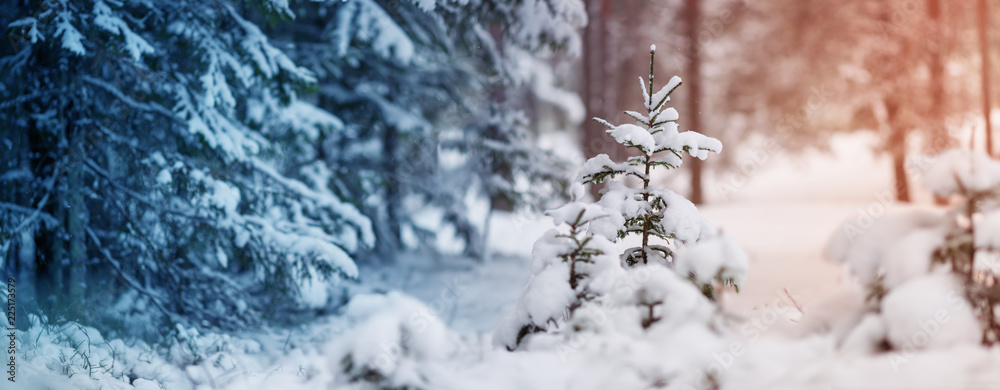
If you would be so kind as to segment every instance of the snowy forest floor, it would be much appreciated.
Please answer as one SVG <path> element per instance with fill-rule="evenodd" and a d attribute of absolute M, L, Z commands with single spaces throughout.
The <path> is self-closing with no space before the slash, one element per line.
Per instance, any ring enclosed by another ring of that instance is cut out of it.
<path fill-rule="evenodd" d="M 703 216 L 735 239 L 749 255 L 750 273 L 741 294 L 728 293 L 722 298 L 729 311 L 750 317 L 755 310 L 789 295 L 809 314 L 809 306 L 829 297 L 844 276 L 843 268 L 822 258 L 827 241 L 846 220 L 904 208 L 884 200 L 890 176 L 888 159 L 867 157 L 872 138 L 859 134 L 834 138 L 830 153 L 809 152 L 795 158 L 778 155 L 757 164 L 757 168 L 728 200 L 699 207 Z M 46 379 L 47 383 L 82 388 L 173 388 L 183 382 L 201 383 L 196 388 L 244 388 L 251 383 L 261 388 L 282 384 L 295 377 L 301 389 L 326 387 L 334 362 L 316 358 L 326 354 L 326 345 L 346 336 L 344 332 L 354 324 L 338 315 L 330 315 L 295 329 L 272 330 L 220 339 L 214 335 L 187 337 L 189 345 L 172 348 L 169 356 L 144 357 L 146 347 L 111 348 L 117 342 L 89 341 L 88 345 L 104 344 L 117 352 L 119 365 L 132 368 L 109 369 L 101 380 L 101 369 L 82 370 L 91 360 L 100 361 L 100 352 L 90 351 L 91 356 L 76 356 L 80 349 L 65 347 L 76 343 L 95 336 L 82 329 L 51 329 L 40 334 L 53 340 L 46 351 L 37 351 L 23 368 L 25 379 L 42 377 L 62 366 L 61 374 L 73 379 Z M 549 218 L 497 212 L 492 219 L 490 242 L 493 254 L 485 261 L 411 254 L 395 259 L 391 265 L 361 266 L 361 280 L 346 287 L 356 293 L 400 291 L 419 299 L 440 319 L 484 356 L 490 349 L 490 336 L 502 317 L 511 311 L 531 273 L 530 253 L 533 241 L 552 225 Z M 156 383 L 139 380 L 129 386 L 122 376 L 159 378 Z M 842 372 L 851 370 L 846 360 L 836 367 Z M 831 357 L 810 356 L 805 360 L 818 362 Z M 809 353 L 811 347 L 805 344 L 794 353 Z M 119 386 L 108 386 L 115 380 L 122 380 Z M 504 373 L 487 373 L 496 378 Z"/>
<path fill-rule="evenodd" d="M 745 312 L 772 302 L 787 290 L 798 303 L 805 306 L 824 297 L 838 284 L 842 274 L 841 266 L 822 259 L 822 250 L 828 239 L 844 220 L 854 216 L 865 203 L 785 203 L 750 201 L 740 201 L 702 207 L 701 212 L 709 220 L 735 238 L 749 255 L 751 271 L 744 290 L 727 296 L 725 306 L 736 312 Z M 397 259 L 398 265 L 391 268 L 362 268 L 363 285 L 376 291 L 398 290 L 422 300 L 451 328 L 463 335 L 484 337 L 492 331 L 504 315 L 512 310 L 520 292 L 530 276 L 530 253 L 532 241 L 553 224 L 546 217 L 525 220 L 509 214 L 500 214 L 493 217 L 493 231 L 513 232 L 515 237 L 494 237 L 494 256 L 482 263 L 462 258 L 433 258 L 417 255 Z"/>
<path fill-rule="evenodd" d="M 755 201 L 740 201 L 723 204 L 705 206 L 700 209 L 703 216 L 735 238 L 749 255 L 751 270 L 743 292 L 727 295 L 725 304 L 731 311 L 744 312 L 772 302 L 788 290 L 797 303 L 805 306 L 826 296 L 839 282 L 842 275 L 841 266 L 822 259 L 822 249 L 834 231 L 847 219 L 855 216 L 858 208 L 866 205 L 862 202 L 836 203 L 813 202 L 785 203 Z M 493 217 L 493 231 L 513 233 L 513 237 L 493 237 L 494 256 L 482 263 L 462 258 L 434 258 L 418 255 L 397 259 L 397 266 L 389 268 L 362 268 L 363 285 L 376 291 L 398 290 L 418 298 L 431 307 L 449 327 L 466 336 L 484 335 L 490 333 L 503 316 L 513 309 L 521 289 L 529 279 L 531 263 L 529 255 L 533 240 L 552 225 L 548 218 L 522 219 L 510 214 L 498 214 Z"/>
<path fill-rule="evenodd" d="M 798 156 L 777 155 L 755 160 L 755 171 L 741 176 L 740 186 L 729 196 L 730 200 L 701 206 L 699 210 L 705 218 L 734 238 L 748 254 L 751 267 L 745 288 L 738 294 L 731 293 L 724 298 L 726 308 L 737 313 L 746 313 L 790 294 L 797 304 L 806 307 L 828 296 L 845 276 L 842 267 L 823 258 L 823 249 L 833 234 L 848 220 L 874 213 L 898 211 L 908 207 L 885 201 L 891 177 L 888 157 L 872 157 L 867 151 L 876 140 L 865 133 L 834 137 L 829 151 L 808 151 Z M 468 337 L 487 337 L 505 314 L 512 310 L 520 292 L 530 275 L 530 254 L 533 242 L 553 225 L 548 217 L 498 213 L 492 217 L 490 244 L 494 254 L 484 264 L 461 258 L 436 259 L 415 255 L 397 260 L 399 269 L 374 268 L 362 269 L 365 285 L 377 289 L 402 291 L 425 302 L 454 330 Z M 720 180 L 736 180 L 724 174 Z"/>

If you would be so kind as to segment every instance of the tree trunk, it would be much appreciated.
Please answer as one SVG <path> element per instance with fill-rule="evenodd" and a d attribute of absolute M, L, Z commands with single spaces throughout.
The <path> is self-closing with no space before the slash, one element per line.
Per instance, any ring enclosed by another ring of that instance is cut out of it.
<path fill-rule="evenodd" d="M 888 99 L 885 102 L 889 129 L 888 148 L 893 160 L 894 187 L 897 201 L 902 202 L 910 202 L 911 198 L 910 193 L 905 166 L 906 154 L 906 129 L 899 122 L 898 118 L 899 104 L 892 99 Z"/>
<path fill-rule="evenodd" d="M 898 153 L 893 153 L 893 163 L 894 181 L 897 197 L 897 201 L 902 202 L 910 202 L 911 200 L 905 167 L 905 152 L 900 152 Z"/>
<path fill-rule="evenodd" d="M 56 305 L 61 303 L 66 293 L 64 279 L 65 267 L 68 263 L 66 251 L 67 219 L 67 207 L 68 199 L 66 179 L 60 171 L 55 170 L 50 174 L 54 174 L 54 194 L 53 215 L 60 224 L 51 233 L 49 269 L 51 277 L 51 293 Z M 57 156 L 55 165 L 68 162 L 68 158 L 63 145 L 69 145 L 68 137 L 70 124 L 66 123 L 59 134 L 57 142 L 52 145 Z M 64 102 L 60 98 L 60 118 L 65 118 L 71 108 L 69 102 Z M 61 85 L 68 85 L 64 81 Z"/>
<path fill-rule="evenodd" d="M 698 40 L 698 33 L 700 29 L 701 10 L 699 0 L 685 0 L 686 13 L 687 37 L 690 48 L 690 56 L 687 66 L 687 76 L 685 80 L 686 88 L 689 98 L 687 117 L 690 119 L 690 129 L 704 133 L 701 122 L 700 106 L 701 94 L 701 55 Z M 691 191 L 689 199 L 695 204 L 701 204 L 705 201 L 703 193 L 702 177 L 703 163 L 700 159 L 690 158 L 688 164 L 691 171 Z"/>
<path fill-rule="evenodd" d="M 941 0 L 927 0 L 927 9 L 929 24 L 928 35 L 929 51 L 930 92 L 932 103 L 929 112 L 931 130 L 927 133 L 929 141 L 924 144 L 924 151 L 931 154 L 937 154 L 952 147 L 952 141 L 945 126 L 944 116 L 946 101 L 944 86 L 943 52 L 944 48 L 944 26 L 941 20 Z M 948 204 L 948 199 L 934 194 L 934 202 L 942 206 Z"/>
<path fill-rule="evenodd" d="M 69 269 L 69 301 L 78 303 L 84 301 L 86 290 L 87 257 L 86 248 L 86 235 L 85 228 L 88 214 L 84 200 L 83 166 L 84 152 L 84 145 L 83 128 L 75 124 L 75 115 L 72 110 L 68 119 L 67 129 L 69 133 L 69 162 L 67 177 L 68 206 L 67 213 L 67 229 Z"/>
<path fill-rule="evenodd" d="M 508 99 L 508 93 L 507 86 L 501 83 L 497 83 L 489 87 L 490 100 L 497 103 L 502 109 L 506 109 L 505 105 Z M 516 205 L 508 198 L 500 194 L 493 194 L 490 200 L 490 210 L 513 211 Z M 496 25 L 491 28 L 491 35 L 496 43 L 497 49 L 500 55 L 503 56 L 503 46 L 504 48 L 502 29 L 500 25 Z M 509 129 L 492 129 L 487 129 L 486 137 L 499 137 L 499 132 L 506 131 Z M 512 182 L 511 172 L 505 171 L 499 173 L 504 179 Z M 530 108 L 536 107 L 535 102 L 530 102 L 526 105 Z M 528 94 L 529 99 L 535 97 L 533 93 Z M 490 115 L 496 114 L 490 108 Z"/>
<path fill-rule="evenodd" d="M 610 60 L 607 56 L 608 42 L 606 35 L 609 15 L 605 15 L 610 9 L 610 0 L 586 0 L 586 6 L 588 14 L 588 22 L 583 33 L 583 72 L 582 93 L 587 114 L 587 118 L 582 125 L 582 133 L 581 142 L 585 157 L 590 158 L 603 153 L 609 155 L 612 159 L 616 158 L 616 144 L 607 137 L 604 126 L 590 119 L 594 117 L 607 117 L 605 96 L 609 88 L 608 81 L 607 67 Z M 590 190 L 594 199 L 599 199 L 602 186 L 596 185 L 591 185 Z"/>
<path fill-rule="evenodd" d="M 397 132 L 395 127 L 386 127 L 383 137 L 383 152 L 382 169 L 385 175 L 386 194 L 384 216 L 385 224 L 376 224 L 376 239 L 379 244 L 376 249 L 380 254 L 385 255 L 396 253 L 402 247 L 401 238 L 401 213 L 399 209 L 402 204 L 402 192 L 401 187 L 404 183 L 402 179 L 408 179 L 410 166 L 405 164 L 399 164 L 398 157 Z"/>
<path fill-rule="evenodd" d="M 20 329 L 26 329 L 29 324 L 24 313 L 38 312 L 37 303 L 37 263 L 36 244 L 33 232 L 39 230 L 30 228 L 17 232 L 12 232 L 6 239 L 17 240 L 17 253 L 12 256 L 10 263 L 14 263 L 16 271 L 10 272 L 17 275 L 17 296 L 28 297 L 18 302 L 18 312 L 16 316 L 16 327 Z M 31 152 L 29 136 L 23 133 L 13 135 L 14 143 L 11 153 L 5 153 L 4 157 L 16 161 L 18 166 L 24 171 L 31 172 L 31 158 L 27 152 Z M 35 194 L 31 191 L 25 191 L 23 185 L 28 185 L 15 182 L 13 186 L 4 186 L 4 196 L 10 196 L 6 199 L 16 199 L 19 205 L 29 207 L 35 206 L 33 197 L 42 198 L 43 194 Z"/>
<path fill-rule="evenodd" d="M 929 152 L 936 153 L 943 151 L 952 145 L 944 124 L 944 107 L 946 103 L 944 84 L 943 51 L 944 47 L 943 36 L 943 25 L 941 21 L 941 0 L 927 0 L 928 19 L 930 24 L 928 41 L 929 48 L 930 94 L 933 101 L 929 111 L 931 122 L 930 141 L 925 149 Z"/>
<path fill-rule="evenodd" d="M 979 22 L 979 37 L 981 62 L 982 92 L 983 114 L 985 123 L 986 149 L 988 155 L 994 156 L 992 129 L 991 118 L 990 119 L 991 104 L 990 75 L 991 71 L 990 67 L 988 30 L 989 24 L 988 6 L 986 0 L 979 0 L 978 4 Z"/>
<path fill-rule="evenodd" d="M 615 0 L 601 0 L 601 15 L 602 25 L 600 30 L 601 34 L 602 60 L 598 63 L 602 64 L 602 81 L 604 85 L 601 95 L 601 99 L 603 103 L 601 114 L 606 117 L 610 115 L 619 113 L 617 94 L 618 76 L 620 64 L 617 59 L 619 54 L 615 49 L 615 38 L 612 26 L 616 23 L 613 6 Z M 625 149 L 617 143 L 612 143 L 617 155 L 611 156 L 616 159 L 621 155 L 625 154 Z"/>

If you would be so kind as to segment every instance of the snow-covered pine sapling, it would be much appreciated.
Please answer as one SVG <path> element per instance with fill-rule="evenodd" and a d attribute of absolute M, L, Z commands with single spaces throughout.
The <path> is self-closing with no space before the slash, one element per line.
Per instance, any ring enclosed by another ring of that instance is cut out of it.
<path fill-rule="evenodd" d="M 593 294 L 580 284 L 589 276 L 585 269 L 587 264 L 594 264 L 594 257 L 606 254 L 602 250 L 588 245 L 595 239 L 594 235 L 586 233 L 586 224 L 591 221 L 586 219 L 586 208 L 580 208 L 573 220 L 566 222 L 570 229 L 567 233 L 557 234 L 555 238 L 569 241 L 571 251 L 557 255 L 561 260 L 569 265 L 569 284 L 572 290 L 576 291 L 576 301 L 569 307 L 570 313 L 579 306 L 579 302 L 593 298 Z"/>
<path fill-rule="evenodd" d="M 652 188 L 650 173 L 654 167 L 676 168 L 681 165 L 682 153 L 705 159 L 709 151 L 721 151 L 720 141 L 692 132 L 678 133 L 676 109 L 665 107 L 670 95 L 682 82 L 676 76 L 653 96 L 647 92 L 653 88 L 651 72 L 649 88 L 640 77 L 646 113 L 628 112 L 639 124 L 614 125 L 599 119 L 618 142 L 640 152 L 623 163 L 616 163 L 604 154 L 593 157 L 583 167 L 579 177 L 583 183 L 609 182 L 600 200 L 594 203 L 580 202 L 585 192 L 581 182 L 574 185 L 574 201 L 548 213 L 557 225 L 536 242 L 532 252 L 533 264 L 532 275 L 515 308 L 503 321 L 494 335 L 494 344 L 513 350 L 522 347 L 526 338 L 543 337 L 536 345 L 543 346 L 552 338 L 534 334 L 543 333 L 557 338 L 592 331 L 596 333 L 645 331 L 656 326 L 671 327 L 690 322 L 705 321 L 714 311 L 715 288 L 720 285 L 740 285 L 745 277 L 747 257 L 733 241 L 702 219 L 691 202 L 672 191 Z M 631 235 L 641 235 L 643 246 L 620 253 L 613 242 Z M 642 188 L 630 188 L 623 180 L 630 175 L 642 180 Z M 651 70 L 655 51 L 651 50 Z"/>
<path fill-rule="evenodd" d="M 895 351 L 954 347 L 959 344 L 995 344 L 1000 342 L 1000 217 L 1000 162 L 979 151 L 952 150 L 941 154 L 927 168 L 920 181 L 936 196 L 962 199 L 957 206 L 944 212 L 921 210 L 889 214 L 873 220 L 849 222 L 830 242 L 826 250 L 826 258 L 844 264 L 867 291 L 869 303 L 862 308 L 878 327 L 868 327 L 861 321 L 851 331 L 864 337 L 845 338 L 868 350 L 878 349 L 871 341 L 883 340 Z M 947 321 L 937 320 L 932 336 L 919 342 L 913 335 L 927 331 L 926 324 L 932 318 L 947 318 Z"/>
<path fill-rule="evenodd" d="M 948 197 L 958 194 L 964 202 L 953 211 L 944 241 L 932 254 L 932 263 L 946 265 L 964 284 L 966 297 L 978 317 L 983 331 L 981 342 L 986 345 L 1000 343 L 1000 237 L 1000 175 L 1000 162 L 980 152 L 950 151 L 942 154 L 928 173 L 928 186 L 937 196 Z"/>
<path fill-rule="evenodd" d="M 435 389 L 446 387 L 437 382 L 442 379 L 441 371 L 458 350 L 458 336 L 449 330 L 446 324 L 436 317 L 428 307 L 418 300 L 398 292 L 390 292 L 386 294 L 360 294 L 352 298 L 342 314 L 345 319 L 358 324 L 345 335 L 335 339 L 326 352 L 334 365 L 335 373 L 332 388 L 368 389 Z"/>
<path fill-rule="evenodd" d="M 629 249 L 622 256 L 622 261 L 629 266 L 654 262 L 666 265 L 672 261 L 673 252 L 669 245 L 657 244 L 650 240 L 655 237 L 668 244 L 673 240 L 690 241 L 699 237 L 674 231 L 676 223 L 672 218 L 681 217 L 675 210 L 684 214 L 697 212 L 687 200 L 673 192 L 654 189 L 651 185 L 651 173 L 656 166 L 671 169 L 679 167 L 682 162 L 682 152 L 705 160 L 709 152 L 721 152 L 722 144 L 717 140 L 692 131 L 678 132 L 679 113 L 672 107 L 666 107 L 671 95 L 683 82 L 675 75 L 659 90 L 651 94 L 654 84 L 655 45 L 650 49 L 650 64 L 649 85 L 639 76 L 644 103 L 645 113 L 630 111 L 624 113 L 637 120 L 635 124 L 614 125 L 601 118 L 593 118 L 607 127 L 607 132 L 619 143 L 639 153 L 622 163 L 616 163 L 605 154 L 600 154 L 588 160 L 581 174 L 585 183 L 601 183 L 611 179 L 618 182 L 609 184 L 602 198 L 602 203 L 621 202 L 626 222 L 619 232 L 620 239 L 632 234 L 641 236 L 641 246 Z M 633 176 L 641 180 L 641 188 L 630 188 L 624 184 L 624 176 Z"/>
<path fill-rule="evenodd" d="M 586 183 L 596 184 L 611 180 L 599 203 L 609 208 L 621 210 L 626 222 L 617 233 L 620 239 L 632 234 L 641 236 L 641 246 L 627 249 L 620 260 L 627 266 L 655 263 L 672 266 L 674 262 L 675 239 L 683 243 L 696 241 L 714 230 L 700 219 L 694 204 L 672 191 L 653 188 L 651 174 L 654 168 L 674 169 L 681 165 L 684 153 L 702 159 L 707 158 L 709 152 L 721 152 L 722 142 L 693 131 L 678 132 L 679 115 L 676 109 L 666 106 L 672 94 L 683 82 L 675 75 L 659 90 L 654 92 L 655 45 L 650 51 L 650 71 L 648 83 L 639 77 L 645 112 L 625 111 L 625 113 L 636 120 L 635 124 L 614 125 L 601 118 L 593 118 L 607 127 L 607 131 L 618 143 L 636 151 L 637 155 L 628 158 L 622 163 L 615 163 L 604 153 L 587 160 L 580 178 Z M 717 277 L 722 284 L 735 285 L 736 277 L 720 267 L 717 275 L 699 276 L 703 278 Z M 630 188 L 625 183 L 626 176 L 633 176 L 641 180 L 642 188 Z M 713 297 L 710 284 L 701 284 L 707 296 Z"/>
<path fill-rule="evenodd" d="M 608 212 L 598 205 L 575 201 L 546 213 L 553 218 L 558 228 L 549 229 L 535 244 L 532 253 L 533 261 L 532 276 L 520 297 L 517 307 L 503 322 L 495 337 L 495 342 L 512 350 L 518 347 L 527 336 L 534 333 L 556 331 L 573 316 L 575 310 L 604 293 L 611 283 L 594 283 L 595 277 L 619 277 L 621 270 L 614 245 L 610 240 L 615 234 L 616 215 Z M 584 187 L 577 185 L 576 190 L 578 197 L 582 197 Z"/>

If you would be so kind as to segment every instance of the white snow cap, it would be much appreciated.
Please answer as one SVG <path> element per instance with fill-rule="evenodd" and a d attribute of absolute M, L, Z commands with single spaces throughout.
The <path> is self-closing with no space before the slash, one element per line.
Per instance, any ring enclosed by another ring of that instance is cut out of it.
<path fill-rule="evenodd" d="M 528 322 L 540 327 L 544 326 L 547 322 L 560 319 L 564 311 L 575 299 L 575 294 L 568 282 L 570 272 L 568 263 L 556 263 L 546 268 L 532 277 L 522 294 L 517 310 Z"/>
<path fill-rule="evenodd" d="M 960 192 L 959 185 L 968 191 L 978 192 L 988 190 L 1000 186 L 1000 162 L 992 159 L 981 151 L 949 150 L 936 157 L 933 165 L 928 169 L 923 178 L 924 186 L 938 196 L 949 196 Z"/>
<path fill-rule="evenodd" d="M 587 160 L 577 176 L 579 180 L 585 180 L 589 177 L 609 170 L 616 171 L 623 171 L 628 169 L 627 164 L 620 164 L 615 162 L 606 154 L 599 154 Z"/>
<path fill-rule="evenodd" d="M 596 204 L 580 202 L 570 202 L 563 206 L 546 211 L 546 215 L 551 216 L 556 224 L 560 224 L 564 223 L 569 224 L 576 222 L 580 224 L 585 224 L 596 219 L 606 217 L 608 213 L 604 208 Z"/>
<path fill-rule="evenodd" d="M 679 242 L 686 244 L 716 234 L 717 230 L 709 222 L 702 218 L 696 206 L 689 200 L 681 195 L 669 190 L 663 190 L 655 191 L 656 195 L 661 198 L 668 204 L 668 208 L 664 213 L 661 224 L 667 232 L 672 233 Z"/>
<path fill-rule="evenodd" d="M 939 247 L 943 245 L 946 232 L 941 229 L 917 229 L 889 245 L 883 253 L 881 262 L 884 274 L 883 284 L 885 288 L 892 289 L 908 281 L 928 274 L 931 270 L 933 253 Z"/>
<path fill-rule="evenodd" d="M 662 101 L 665 103 L 671 101 L 667 95 L 681 84 L 682 80 L 680 77 L 675 75 L 657 92 L 653 95 L 647 105 L 647 109 L 652 110 Z M 680 118 L 675 108 L 666 108 L 662 114 L 657 119 L 660 120 L 674 121 Z M 658 110 L 663 109 L 662 105 Z"/>
<path fill-rule="evenodd" d="M 623 124 L 616 127 L 611 133 L 618 143 L 623 144 L 632 143 L 633 145 L 641 147 L 645 152 L 650 153 L 656 150 L 656 143 L 653 137 L 648 130 L 633 124 Z"/>
<path fill-rule="evenodd" d="M 982 214 L 980 218 L 974 218 L 975 222 L 974 236 L 976 247 L 983 247 L 996 250 L 1000 249 L 1000 210 L 992 210 Z"/>
<path fill-rule="evenodd" d="M 675 258 L 676 270 L 682 276 L 692 275 L 700 284 L 711 284 L 717 274 L 724 280 L 732 279 L 737 287 L 742 287 L 747 275 L 748 265 L 747 255 L 736 242 L 726 235 L 720 233 L 716 235 L 705 238 L 684 248 Z"/>
<path fill-rule="evenodd" d="M 954 346 L 960 344 L 978 344 L 982 333 L 975 314 L 963 295 L 964 287 L 954 276 L 940 273 L 913 280 L 889 292 L 882 302 L 882 315 L 886 326 L 887 338 L 893 346 L 899 348 L 930 349 Z"/>
<path fill-rule="evenodd" d="M 565 309 L 575 300 L 575 293 L 568 282 L 569 268 L 568 263 L 551 263 L 540 271 L 535 272 L 522 292 L 514 311 L 505 316 L 494 333 L 492 341 L 493 346 L 512 348 L 518 345 L 518 336 L 522 327 L 528 323 L 542 328 L 551 321 L 557 322 L 562 319 Z"/>
<path fill-rule="evenodd" d="M 345 317 L 359 324 L 346 334 L 336 339 L 330 346 L 329 353 L 335 365 L 350 357 L 356 370 L 373 369 L 386 377 L 389 383 L 413 383 L 413 379 L 426 374 L 427 366 L 442 361 L 454 351 L 457 344 L 457 338 L 440 319 L 433 315 L 428 307 L 416 299 L 398 292 L 391 292 L 387 294 L 366 294 L 355 296 L 347 306 Z"/>
<path fill-rule="evenodd" d="M 865 284 L 873 282 L 884 272 L 885 262 L 894 263 L 911 261 L 907 256 L 922 253 L 926 254 L 927 247 L 925 242 L 917 248 L 909 248 L 906 253 L 889 256 L 888 250 L 895 248 L 885 244 L 889 242 L 910 242 L 908 236 L 922 229 L 933 229 L 942 225 L 943 218 L 940 214 L 932 212 L 915 212 L 890 214 L 877 218 L 866 216 L 848 222 L 837 232 L 827 245 L 824 254 L 828 260 L 848 266 L 851 272 Z M 912 268 L 920 264 L 897 264 L 902 267 L 888 266 L 901 271 L 899 281 L 909 278 L 905 275 L 911 275 Z M 895 258 L 901 258 L 897 262 Z M 925 234 L 920 236 L 926 238 Z"/>
<path fill-rule="evenodd" d="M 664 316 L 687 320 L 696 319 L 705 319 L 704 312 L 707 301 L 698 289 L 671 270 L 661 265 L 653 264 L 646 266 L 647 270 L 633 271 L 636 276 L 636 280 L 642 280 L 635 292 L 634 303 L 641 304 L 645 303 L 662 302 Z M 646 277 L 639 277 L 643 273 Z"/>
<path fill-rule="evenodd" d="M 618 229 L 625 221 L 623 216 L 619 213 L 605 208 L 598 204 L 591 204 L 580 202 L 571 202 L 561 207 L 547 211 L 545 214 L 551 216 L 557 225 L 564 223 L 569 224 L 576 221 L 577 217 L 581 217 L 579 223 L 588 225 L 587 232 L 612 240 L 617 236 Z"/>

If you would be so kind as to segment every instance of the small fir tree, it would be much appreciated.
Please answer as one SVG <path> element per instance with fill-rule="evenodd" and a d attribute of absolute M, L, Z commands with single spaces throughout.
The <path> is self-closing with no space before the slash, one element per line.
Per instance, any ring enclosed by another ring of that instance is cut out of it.
<path fill-rule="evenodd" d="M 1000 163 L 983 154 L 952 151 L 941 155 L 936 165 L 929 173 L 928 187 L 939 197 L 945 198 L 957 195 L 963 201 L 949 213 L 954 217 L 946 219 L 947 223 L 942 230 L 946 232 L 943 243 L 934 249 L 931 259 L 933 265 L 943 265 L 960 280 L 964 288 L 964 295 L 979 320 L 982 331 L 981 342 L 987 346 L 1000 342 L 1000 282 L 1000 240 L 998 236 L 1000 225 Z"/>
<path fill-rule="evenodd" d="M 557 225 L 536 242 L 533 251 L 533 275 L 521 296 L 515 311 L 508 316 L 495 334 L 494 343 L 512 350 L 520 347 L 530 334 L 576 332 L 610 326 L 631 328 L 616 321 L 609 325 L 575 317 L 580 311 L 601 317 L 611 312 L 645 331 L 660 322 L 671 323 L 708 320 L 717 287 L 724 285 L 740 286 L 745 276 L 746 256 L 733 241 L 719 232 L 699 216 L 696 208 L 690 201 L 670 190 L 653 188 L 651 173 L 655 167 L 676 168 L 681 165 L 684 153 L 703 159 L 711 152 L 721 152 L 721 142 L 693 131 L 678 132 L 678 111 L 665 105 L 682 81 L 676 76 L 652 95 L 655 46 L 651 48 L 649 85 L 640 77 L 645 113 L 626 111 L 637 123 L 616 125 L 597 118 L 617 142 L 638 152 L 623 163 L 616 163 L 603 153 L 588 160 L 580 172 L 581 184 L 576 184 L 574 201 L 548 213 Z M 595 184 L 608 182 L 599 201 L 590 204 L 580 201 L 584 193 L 582 184 Z M 632 235 L 641 237 L 641 245 L 619 252 L 614 243 Z M 641 187 L 633 188 L 626 184 L 627 175 L 641 180 Z"/>
<path fill-rule="evenodd" d="M 878 321 L 861 321 L 846 332 L 846 345 L 874 350 L 889 349 L 891 362 L 905 361 L 901 357 L 907 350 L 949 347 L 964 343 L 991 345 L 1000 342 L 1000 255 L 1000 164 L 983 153 L 956 150 L 943 153 L 934 160 L 915 160 L 915 168 L 922 169 L 922 183 L 936 196 L 959 201 L 954 207 L 943 212 L 920 210 L 890 214 L 873 220 L 848 222 L 828 246 L 825 254 L 831 260 L 845 264 L 866 290 L 867 303 L 862 314 Z M 912 336 L 920 331 L 929 321 L 936 321 L 933 337 L 917 342 Z M 866 329 L 865 323 L 884 322 L 884 329 L 877 331 Z M 880 345 L 852 345 L 852 340 L 876 340 Z M 934 320 L 946 314 L 948 321 Z"/>

